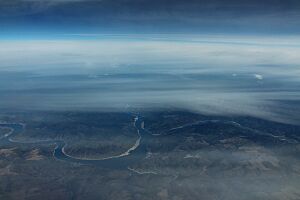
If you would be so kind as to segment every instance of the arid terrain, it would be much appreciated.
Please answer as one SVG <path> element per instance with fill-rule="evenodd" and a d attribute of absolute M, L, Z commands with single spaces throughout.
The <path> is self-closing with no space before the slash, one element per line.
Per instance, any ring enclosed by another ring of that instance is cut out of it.
<path fill-rule="evenodd" d="M 3 113 L 0 121 L 8 123 L 1 125 L 1 130 L 6 130 L 9 123 L 19 123 L 24 124 L 24 129 L 16 134 L 9 136 L 10 141 L 1 139 L 0 154 L 0 199 L 180 199 L 234 199 L 238 200 L 249 199 L 295 199 L 299 198 L 300 172 L 300 146 L 298 134 L 300 127 L 247 117 L 229 117 L 207 116 L 181 111 L 141 112 L 142 125 L 134 127 L 134 115 L 129 113 L 57 112 Z M 59 141 L 63 141 L 66 146 L 65 153 L 73 157 L 77 157 L 75 161 L 63 156 L 56 157 L 54 153 Z M 120 155 L 133 146 L 138 138 L 137 130 L 141 131 L 141 141 L 128 154 L 119 157 L 112 161 L 106 160 L 99 162 L 99 159 Z M 120 168 L 113 167 L 119 164 Z"/>

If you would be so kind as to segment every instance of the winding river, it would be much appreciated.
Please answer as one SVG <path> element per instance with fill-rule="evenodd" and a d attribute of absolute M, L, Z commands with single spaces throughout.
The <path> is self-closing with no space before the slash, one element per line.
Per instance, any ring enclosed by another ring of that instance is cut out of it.
<path fill-rule="evenodd" d="M 24 141 L 14 140 L 12 137 L 22 132 L 25 128 L 25 124 L 19 123 L 0 123 L 0 128 L 3 127 L 11 129 L 9 132 L 0 137 L 0 146 L 7 144 L 57 144 L 53 152 L 53 157 L 56 159 L 74 163 L 93 165 L 97 165 L 105 168 L 114 169 L 128 169 L 132 170 L 131 166 L 145 158 L 147 153 L 147 141 L 149 141 L 150 137 L 160 136 L 159 135 L 155 135 L 144 129 L 144 122 L 142 118 L 138 116 L 134 118 L 133 126 L 134 125 L 138 137 L 136 141 L 131 148 L 124 152 L 118 155 L 113 156 L 99 159 L 92 159 L 76 157 L 66 154 L 65 148 L 67 144 L 62 140 L 56 140 Z M 169 130 L 170 131 L 181 129 L 186 127 L 200 124 L 213 123 L 228 123 L 240 128 L 245 129 L 250 131 L 258 136 L 266 136 L 271 137 L 279 141 L 287 141 L 283 136 L 275 136 L 271 134 L 258 131 L 258 130 L 245 127 L 238 123 L 233 121 L 206 120 L 175 127 Z M 171 132 L 168 134 L 172 134 Z"/>
<path fill-rule="evenodd" d="M 145 157 L 146 153 L 146 143 L 147 137 L 151 137 L 151 134 L 147 134 L 143 126 L 144 122 L 142 118 L 138 116 L 134 118 L 134 126 L 138 135 L 137 139 L 133 146 L 125 152 L 119 155 L 109 157 L 100 159 L 94 159 L 82 158 L 74 157 L 69 155 L 65 152 L 65 148 L 67 144 L 62 140 L 56 140 L 34 141 L 33 142 L 27 141 L 19 141 L 12 139 L 13 136 L 18 134 L 22 132 L 25 125 L 20 123 L 0 123 L 0 127 L 11 128 L 10 132 L 1 137 L 0 138 L 0 145 L 8 144 L 12 143 L 19 144 L 57 144 L 53 152 L 53 157 L 56 159 L 65 161 L 70 162 L 82 164 L 89 164 L 98 165 L 102 167 L 113 169 L 122 169 L 127 168 L 137 162 L 141 160 Z"/>

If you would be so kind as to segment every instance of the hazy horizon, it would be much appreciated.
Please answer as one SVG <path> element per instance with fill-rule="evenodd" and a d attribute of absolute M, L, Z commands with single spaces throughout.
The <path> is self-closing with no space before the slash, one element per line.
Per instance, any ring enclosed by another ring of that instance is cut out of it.
<path fill-rule="evenodd" d="M 128 107 L 143 109 L 173 107 L 201 113 L 227 115 L 225 114 L 246 115 L 284 122 L 299 124 L 299 107 L 292 104 L 293 110 L 289 102 L 299 102 L 300 71 L 298 67 L 300 65 L 298 37 L 264 37 L 188 35 L 142 35 L 87 35 L 75 35 L 83 39 L 63 39 L 41 40 L 0 40 L 1 84 L 1 108 L 11 108 L 41 110 L 75 110 L 94 109 L 100 111 L 112 109 L 122 111 Z"/>

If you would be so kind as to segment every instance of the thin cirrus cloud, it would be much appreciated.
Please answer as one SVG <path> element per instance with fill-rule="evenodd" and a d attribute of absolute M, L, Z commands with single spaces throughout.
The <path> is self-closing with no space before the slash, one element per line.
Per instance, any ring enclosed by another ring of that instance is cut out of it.
<path fill-rule="evenodd" d="M 219 114 L 249 115 L 283 122 L 296 123 L 299 117 L 299 107 L 296 103 L 290 104 L 286 102 L 300 102 L 299 92 L 300 62 L 299 58 L 300 48 L 292 44 L 298 38 L 269 38 L 221 37 L 211 38 L 202 36 L 193 38 L 180 36 L 167 41 L 164 36 L 156 36 L 134 39 L 135 36 L 126 36 L 116 38 L 88 40 L 14 41 L 1 41 L 0 50 L 1 101 L 0 108 L 36 109 L 41 110 L 61 110 L 70 109 L 103 111 L 108 110 L 123 111 L 127 108 L 140 109 L 180 108 L 202 113 Z"/>

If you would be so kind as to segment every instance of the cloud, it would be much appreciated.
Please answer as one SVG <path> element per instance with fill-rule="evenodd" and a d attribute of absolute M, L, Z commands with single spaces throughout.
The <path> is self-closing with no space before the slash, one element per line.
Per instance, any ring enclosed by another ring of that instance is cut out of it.
<path fill-rule="evenodd" d="M 254 77 L 259 80 L 263 80 L 263 76 L 259 74 L 254 74 Z"/>
<path fill-rule="evenodd" d="M 151 109 L 180 108 L 202 113 L 230 115 L 248 115 L 285 122 L 294 123 L 298 120 L 300 112 L 297 103 L 300 99 L 299 90 L 300 62 L 299 58 L 300 48 L 296 46 L 291 45 L 297 38 L 277 40 L 270 37 L 268 42 L 262 38 L 236 38 L 220 37 L 215 40 L 203 37 L 185 40 L 181 36 L 174 40 L 168 40 L 163 37 L 132 39 L 133 35 L 115 38 L 92 40 L 22 41 L 0 41 L 0 48 L 0 95 L 1 101 L 0 108 L 25 109 L 60 110 L 66 109 L 123 111 L 129 107 L 137 109 Z M 269 77 L 262 82 L 254 82 L 252 77 L 261 80 L 264 76 Z"/>

